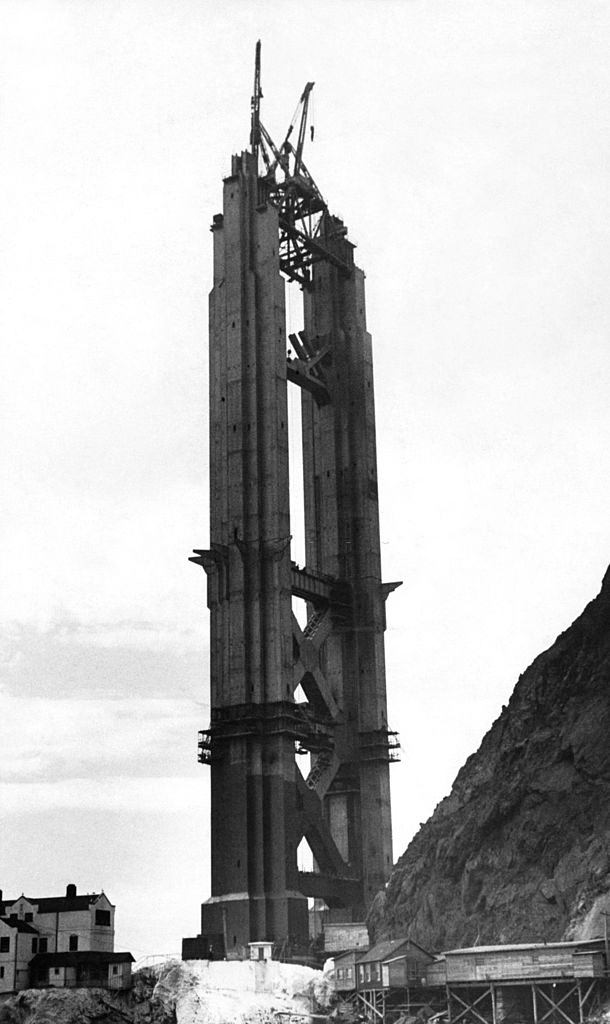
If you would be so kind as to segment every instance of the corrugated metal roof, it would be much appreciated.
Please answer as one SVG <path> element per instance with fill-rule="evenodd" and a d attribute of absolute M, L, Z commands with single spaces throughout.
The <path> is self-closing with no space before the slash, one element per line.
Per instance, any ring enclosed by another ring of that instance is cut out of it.
<path fill-rule="evenodd" d="M 514 951 L 571 948 L 575 950 L 579 948 L 584 949 L 591 949 L 603 944 L 604 940 L 601 938 L 595 939 L 574 941 L 544 942 L 492 945 L 488 946 L 479 946 L 447 950 L 442 954 L 446 956 L 469 954 L 475 954 L 498 953 Z"/>

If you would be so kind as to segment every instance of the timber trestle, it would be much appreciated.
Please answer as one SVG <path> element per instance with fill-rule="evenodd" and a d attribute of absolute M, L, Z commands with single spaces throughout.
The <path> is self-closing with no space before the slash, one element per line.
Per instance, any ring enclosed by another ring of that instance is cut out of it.
<path fill-rule="evenodd" d="M 601 979 L 558 979 L 554 980 L 506 981 L 491 981 L 484 986 L 480 983 L 469 985 L 463 983 L 447 986 L 447 1007 L 449 1024 L 503 1024 L 508 1021 L 518 1020 L 524 1024 L 584 1024 L 599 1005 L 607 983 Z"/>

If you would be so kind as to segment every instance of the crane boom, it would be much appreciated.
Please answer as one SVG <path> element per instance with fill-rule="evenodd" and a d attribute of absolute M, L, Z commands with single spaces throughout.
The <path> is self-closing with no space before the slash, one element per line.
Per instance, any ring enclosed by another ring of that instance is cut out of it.
<path fill-rule="evenodd" d="M 309 81 L 305 86 L 303 93 L 301 97 L 302 109 L 297 146 L 295 152 L 294 176 L 300 173 L 302 162 L 302 157 L 307 121 L 309 101 L 310 94 L 315 83 Z"/>
<path fill-rule="evenodd" d="M 256 42 L 254 82 L 251 104 L 250 148 L 254 158 L 253 163 L 259 182 L 261 201 L 269 201 L 277 208 L 280 233 L 280 267 L 285 274 L 305 287 L 309 287 L 311 281 L 310 268 L 313 263 L 324 259 L 329 261 L 345 273 L 350 273 L 351 263 L 337 254 L 332 246 L 322 238 L 322 226 L 330 216 L 324 199 L 303 160 L 303 154 L 313 82 L 306 82 L 282 145 L 278 147 L 261 121 L 261 102 L 263 95 L 261 84 L 261 40 Z M 296 146 L 290 141 L 293 133 L 297 134 Z M 264 165 L 263 173 L 258 165 L 261 155 Z M 313 126 L 310 134 L 313 140 Z"/>
<path fill-rule="evenodd" d="M 250 145 L 255 156 L 258 157 L 258 153 L 261 139 L 260 110 L 260 101 L 263 96 L 261 86 L 261 42 L 259 39 L 256 44 L 255 55 L 255 70 L 253 94 L 251 101 L 251 122 Z"/>

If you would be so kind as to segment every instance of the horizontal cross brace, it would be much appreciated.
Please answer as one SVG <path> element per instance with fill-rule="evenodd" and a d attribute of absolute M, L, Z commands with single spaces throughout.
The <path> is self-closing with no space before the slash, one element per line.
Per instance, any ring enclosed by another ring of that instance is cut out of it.
<path fill-rule="evenodd" d="M 301 569 L 294 561 L 291 565 L 291 579 L 292 593 L 296 596 L 315 604 L 320 602 L 349 604 L 349 591 L 346 584 L 334 577 L 312 571 L 305 568 Z"/>
<path fill-rule="evenodd" d="M 313 377 L 308 370 L 307 365 L 297 358 L 287 360 L 287 379 L 292 383 L 302 388 L 312 394 L 318 405 L 324 405 L 330 403 L 330 394 L 325 384 Z"/>
<path fill-rule="evenodd" d="M 315 872 L 301 872 L 299 874 L 299 891 L 309 897 L 322 899 L 330 906 L 344 905 L 349 906 L 359 902 L 361 894 L 361 886 L 358 878 L 344 878 L 332 875 Z"/>

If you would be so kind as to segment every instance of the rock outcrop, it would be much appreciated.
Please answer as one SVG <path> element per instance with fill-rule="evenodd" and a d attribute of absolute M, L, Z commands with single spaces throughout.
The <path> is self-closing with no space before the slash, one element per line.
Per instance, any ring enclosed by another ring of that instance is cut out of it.
<path fill-rule="evenodd" d="M 313 1013 L 325 1013 L 334 999 L 334 988 L 328 976 L 309 967 L 275 962 L 242 962 L 170 961 L 134 973 L 132 988 L 121 993 L 102 989 L 31 989 L 0 998 L 0 1024 L 273 1024 L 281 1019 L 305 1020 Z"/>
<path fill-rule="evenodd" d="M 576 621 L 521 675 L 509 703 L 459 773 L 451 791 L 420 830 L 398 862 L 385 891 L 377 896 L 368 923 L 376 937 L 410 935 L 432 951 L 484 943 L 585 938 L 604 934 L 604 912 L 610 913 L 610 569 L 599 593 Z"/>

